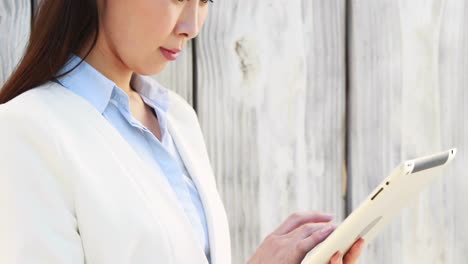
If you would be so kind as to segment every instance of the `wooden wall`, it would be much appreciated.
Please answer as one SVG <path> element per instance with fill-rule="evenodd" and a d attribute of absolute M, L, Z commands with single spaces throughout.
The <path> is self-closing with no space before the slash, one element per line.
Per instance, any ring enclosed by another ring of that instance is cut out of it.
<path fill-rule="evenodd" d="M 468 157 L 465 153 L 468 142 L 468 131 L 464 121 L 468 116 L 466 104 L 468 100 L 467 86 L 468 38 L 467 18 L 468 2 L 455 0 L 380 0 L 376 1 L 351 1 L 350 16 L 350 78 L 349 109 L 350 153 L 348 160 L 351 181 L 349 201 L 354 208 L 379 183 L 383 175 L 401 160 L 411 158 L 454 146 L 459 148 L 458 156 L 448 173 L 415 201 L 410 203 L 400 219 L 392 224 L 367 250 L 362 263 L 465 263 L 467 258 L 468 230 L 463 224 L 468 218 L 462 192 L 468 188 L 465 171 Z"/>
<path fill-rule="evenodd" d="M 22 55 L 30 32 L 31 18 L 31 0 L 0 0 L 0 88 L 11 73 Z"/>
<path fill-rule="evenodd" d="M 468 115 L 468 26 L 468 2 L 461 0 L 265 0 L 257 1 L 223 0 L 212 3 L 209 16 L 201 34 L 183 53 L 181 57 L 155 78 L 187 99 L 197 110 L 221 193 L 230 221 L 234 263 L 244 263 L 266 235 L 294 211 L 313 210 L 333 212 L 340 222 L 380 181 L 399 161 L 455 146 L 459 148 L 458 156 L 444 177 L 411 204 L 393 224 L 368 247 L 360 263 L 464 263 L 468 257 L 468 217 L 464 194 L 468 187 L 468 178 L 464 177 L 468 158 L 464 151 L 468 145 L 468 128 L 464 120 Z M 4 81 L 20 56 L 29 31 L 30 1 L 0 0 L 0 84 Z"/>

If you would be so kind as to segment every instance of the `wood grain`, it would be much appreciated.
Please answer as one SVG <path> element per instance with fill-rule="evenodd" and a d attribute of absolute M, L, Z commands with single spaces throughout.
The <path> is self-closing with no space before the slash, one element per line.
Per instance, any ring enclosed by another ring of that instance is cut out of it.
<path fill-rule="evenodd" d="M 335 213 L 339 219 L 343 214 L 344 205 L 342 196 L 344 164 L 345 71 L 344 60 L 344 1 L 266 1 L 233 1 L 216 1 L 212 6 L 208 20 L 201 35 L 198 53 L 198 79 L 199 115 L 219 187 L 230 221 L 233 250 L 233 263 L 244 263 L 266 235 L 273 231 L 290 214 L 297 211 L 322 210 Z"/>
<path fill-rule="evenodd" d="M 31 4 L 30 0 L 0 0 L 0 81 L 0 89 L 12 72 L 20 60 L 22 56 L 27 43 L 30 31 L 31 19 Z"/>
<path fill-rule="evenodd" d="M 440 237 L 433 238 L 444 241 L 444 257 L 445 263 L 465 263 L 468 257 L 468 207 L 465 201 L 468 185 L 467 169 L 468 159 L 467 151 L 468 147 L 468 95 L 468 27 L 468 1 L 447 0 L 442 20 L 439 47 L 439 80 L 440 88 L 439 95 L 440 99 L 441 141 L 443 146 L 454 146 L 458 148 L 457 158 L 449 169 L 444 179 L 442 203 L 444 221 L 445 225 L 438 230 L 442 230 Z"/>
<path fill-rule="evenodd" d="M 397 1 L 381 0 L 377 1 L 352 1 L 351 41 L 350 124 L 351 139 L 349 143 L 351 152 L 349 159 L 350 168 L 352 205 L 356 207 L 392 168 L 403 160 L 465 144 L 462 137 L 452 138 L 462 130 L 459 123 L 466 111 L 459 98 L 455 99 L 452 92 L 463 93 L 463 74 L 452 80 L 454 70 L 467 65 L 445 55 L 455 45 L 447 37 L 454 38 L 453 31 L 457 24 L 461 34 L 462 17 L 467 8 L 460 8 L 461 2 L 434 0 Z M 371 244 L 362 259 L 362 263 L 457 263 L 455 259 L 461 260 L 462 250 L 447 246 L 452 243 L 465 248 L 467 232 L 457 233 L 452 224 L 468 220 L 467 216 L 461 215 L 456 209 L 463 207 L 455 198 L 453 191 L 463 188 L 454 186 L 454 176 L 458 173 L 460 177 L 463 157 L 457 157 L 451 173 L 409 204 L 402 216 Z M 449 2 L 452 7 L 450 12 L 458 12 L 456 16 L 447 14 L 446 7 Z M 460 56 L 466 42 L 456 44 Z M 459 80 L 451 91 L 446 89 L 454 80 Z M 450 102 L 460 102 L 453 106 Z M 466 36 L 466 31 L 461 36 Z"/>
<path fill-rule="evenodd" d="M 350 39 L 351 43 L 349 67 L 350 68 L 349 111 L 350 154 L 348 158 L 350 183 L 348 202 L 355 208 L 394 166 L 400 162 L 402 157 L 401 142 L 401 134 L 402 92 L 400 28 L 398 3 L 392 0 L 382 1 L 351 1 Z M 393 224 L 387 232 L 378 236 L 364 254 L 362 263 L 400 263 L 401 256 L 397 253 L 401 243 L 394 240 L 395 234 L 399 232 L 400 226 L 398 222 Z M 393 243 L 390 247 L 383 247 Z"/>

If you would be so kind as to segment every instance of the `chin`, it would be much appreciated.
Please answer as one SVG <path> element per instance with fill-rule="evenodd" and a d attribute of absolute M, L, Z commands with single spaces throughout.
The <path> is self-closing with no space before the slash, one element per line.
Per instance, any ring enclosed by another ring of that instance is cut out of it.
<path fill-rule="evenodd" d="M 160 63 L 139 68 L 134 70 L 134 72 L 140 75 L 154 75 L 158 74 L 163 71 L 168 63 L 167 62 L 165 63 Z"/>

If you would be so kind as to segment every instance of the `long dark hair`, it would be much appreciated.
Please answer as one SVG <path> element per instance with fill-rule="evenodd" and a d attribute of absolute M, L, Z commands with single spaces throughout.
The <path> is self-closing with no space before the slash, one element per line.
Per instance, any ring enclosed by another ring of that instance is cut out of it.
<path fill-rule="evenodd" d="M 25 92 L 49 81 L 67 74 L 79 65 L 57 76 L 57 72 L 62 68 L 67 61 L 71 53 L 77 54 L 82 51 L 84 45 L 92 41 L 83 59 L 87 57 L 96 44 L 99 32 L 99 25 L 98 10 L 96 0 L 42 0 L 33 18 L 31 32 L 25 53 L 15 70 L 6 82 L 0 92 L 0 104 L 5 103 L 19 95 Z"/>

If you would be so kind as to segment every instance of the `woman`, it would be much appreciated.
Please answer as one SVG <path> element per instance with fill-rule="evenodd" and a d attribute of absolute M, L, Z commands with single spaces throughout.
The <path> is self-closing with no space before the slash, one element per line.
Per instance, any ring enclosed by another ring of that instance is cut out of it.
<path fill-rule="evenodd" d="M 195 112 L 182 98 L 145 76 L 159 73 L 168 62 L 175 59 L 188 41 L 198 34 L 205 20 L 209 6 L 208 0 L 193 1 L 173 0 L 43 0 L 34 24 L 25 56 L 0 93 L 0 206 L 3 210 L 0 220 L 0 263 L 140 263 L 230 263 L 230 241 L 226 215 L 216 188 L 213 174 Z M 304 213 L 293 215 L 264 240 L 248 263 L 300 263 L 306 254 L 332 232 L 331 216 L 319 213 Z M 356 263 L 364 241 L 358 241 L 347 254 L 336 253 L 329 263 Z"/>

